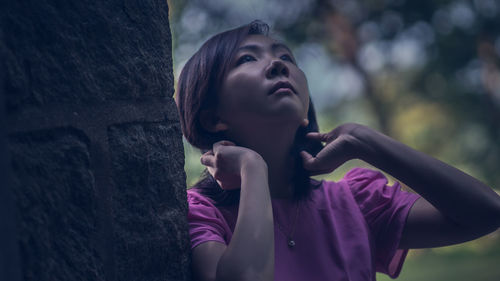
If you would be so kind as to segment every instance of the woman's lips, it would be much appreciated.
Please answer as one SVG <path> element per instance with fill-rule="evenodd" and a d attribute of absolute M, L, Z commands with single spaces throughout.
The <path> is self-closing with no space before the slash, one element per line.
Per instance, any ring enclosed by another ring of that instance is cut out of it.
<path fill-rule="evenodd" d="M 271 88 L 268 94 L 271 95 L 277 93 L 289 93 L 296 94 L 296 92 L 292 85 L 289 82 L 285 81 L 280 81 L 276 83 Z"/>
<path fill-rule="evenodd" d="M 289 88 L 280 88 L 278 89 L 271 94 L 272 95 L 278 95 L 276 94 L 285 95 L 292 95 L 295 93 Z"/>

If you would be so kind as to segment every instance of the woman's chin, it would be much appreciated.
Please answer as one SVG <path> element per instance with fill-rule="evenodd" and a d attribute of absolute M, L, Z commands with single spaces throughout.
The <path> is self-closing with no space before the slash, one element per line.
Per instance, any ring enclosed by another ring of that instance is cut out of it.
<path fill-rule="evenodd" d="M 278 103 L 269 110 L 270 119 L 273 119 L 277 121 L 294 121 L 299 122 L 303 119 L 304 113 L 304 108 L 300 105 L 296 103 L 282 102 L 283 103 Z"/>
<path fill-rule="evenodd" d="M 264 126 L 275 126 L 278 130 L 284 128 L 288 129 L 292 128 L 296 129 L 300 127 L 301 127 L 301 123 L 303 122 L 303 118 L 300 114 L 296 114 L 292 115 L 289 114 L 287 115 L 274 116 L 274 117 L 262 120 Z"/>

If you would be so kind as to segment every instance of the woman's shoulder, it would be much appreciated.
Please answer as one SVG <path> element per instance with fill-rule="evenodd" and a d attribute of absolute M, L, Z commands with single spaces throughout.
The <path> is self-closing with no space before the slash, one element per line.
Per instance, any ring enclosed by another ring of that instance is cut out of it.
<path fill-rule="evenodd" d="M 215 203 L 213 200 L 206 196 L 200 193 L 200 191 L 195 188 L 189 188 L 191 189 L 187 189 L 187 201 L 190 208 L 192 207 L 203 206 L 213 208 L 217 208 L 215 207 Z"/>
<path fill-rule="evenodd" d="M 317 205 L 335 206 L 335 205 L 344 207 L 349 206 L 359 208 L 363 214 L 369 214 L 376 217 L 380 212 L 396 210 L 401 206 L 411 205 L 419 197 L 417 194 L 403 190 L 400 183 L 396 181 L 390 185 L 386 176 L 380 171 L 368 168 L 357 167 L 350 170 L 338 182 L 330 181 L 324 181 L 322 187 L 321 192 L 317 192 L 314 197 Z"/>
<path fill-rule="evenodd" d="M 382 188 L 388 184 L 388 180 L 386 176 L 380 171 L 368 168 L 360 167 L 355 167 L 348 171 L 343 177 L 341 181 L 345 182 L 347 187 L 354 193 L 360 192 L 364 190 Z"/>
<path fill-rule="evenodd" d="M 383 179 L 387 180 L 383 173 L 377 170 L 372 169 L 363 167 L 354 167 L 347 172 L 341 180 L 350 181 L 373 180 L 376 179 Z"/>
<path fill-rule="evenodd" d="M 372 169 L 363 167 L 354 167 L 349 170 L 344 174 L 342 178 L 337 181 L 333 180 L 329 180 L 323 179 L 321 180 L 311 179 L 311 184 L 321 186 L 331 186 L 336 185 L 341 182 L 353 183 L 359 181 L 366 181 L 379 179 L 383 179 L 387 180 L 383 173 L 377 170 Z"/>
<path fill-rule="evenodd" d="M 347 195 L 355 195 L 364 191 L 381 188 L 387 185 L 388 181 L 384 174 L 379 171 L 362 167 L 356 167 L 351 169 L 338 181 L 330 180 L 321 180 L 319 188 L 314 190 L 315 196 L 327 196 L 332 199 L 341 197 Z"/>
<path fill-rule="evenodd" d="M 190 211 L 197 210 L 201 210 L 213 212 L 219 214 L 224 214 L 225 218 L 227 212 L 232 213 L 237 213 L 238 207 L 238 203 L 223 205 L 218 204 L 215 200 L 206 195 L 202 191 L 197 188 L 191 188 L 187 190 L 187 200 Z"/>

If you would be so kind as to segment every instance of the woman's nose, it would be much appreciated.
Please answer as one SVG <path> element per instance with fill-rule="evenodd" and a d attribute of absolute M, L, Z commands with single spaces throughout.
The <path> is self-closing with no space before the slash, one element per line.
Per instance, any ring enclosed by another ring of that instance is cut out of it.
<path fill-rule="evenodd" d="M 288 77 L 289 75 L 289 70 L 287 66 L 280 60 L 273 60 L 267 68 L 266 71 L 266 77 L 269 78 L 273 78 L 277 76 L 284 75 L 282 76 Z"/>

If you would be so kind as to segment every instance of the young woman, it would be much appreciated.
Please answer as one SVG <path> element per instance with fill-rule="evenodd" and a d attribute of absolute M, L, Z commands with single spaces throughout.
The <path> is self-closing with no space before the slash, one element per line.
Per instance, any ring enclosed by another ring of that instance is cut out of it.
<path fill-rule="evenodd" d="M 207 167 L 204 177 L 188 192 L 189 220 L 194 275 L 199 280 L 374 280 L 376 270 L 397 278 L 408 249 L 444 246 L 474 239 L 496 230 L 500 225 L 500 197 L 492 190 L 477 180 L 446 164 L 413 149 L 367 127 L 356 124 L 344 124 L 327 133 L 319 133 L 305 75 L 297 65 L 291 51 L 286 45 L 268 36 L 268 26 L 257 21 L 216 35 L 207 41 L 186 64 L 180 76 L 176 98 L 183 134 L 189 142 L 202 150 L 201 163 Z M 310 176 L 331 172 L 350 159 L 360 159 L 390 174 L 413 189 L 417 194 L 401 191 L 399 182 L 389 187 L 383 173 L 361 167 L 351 170 L 338 182 L 311 180 Z"/>

